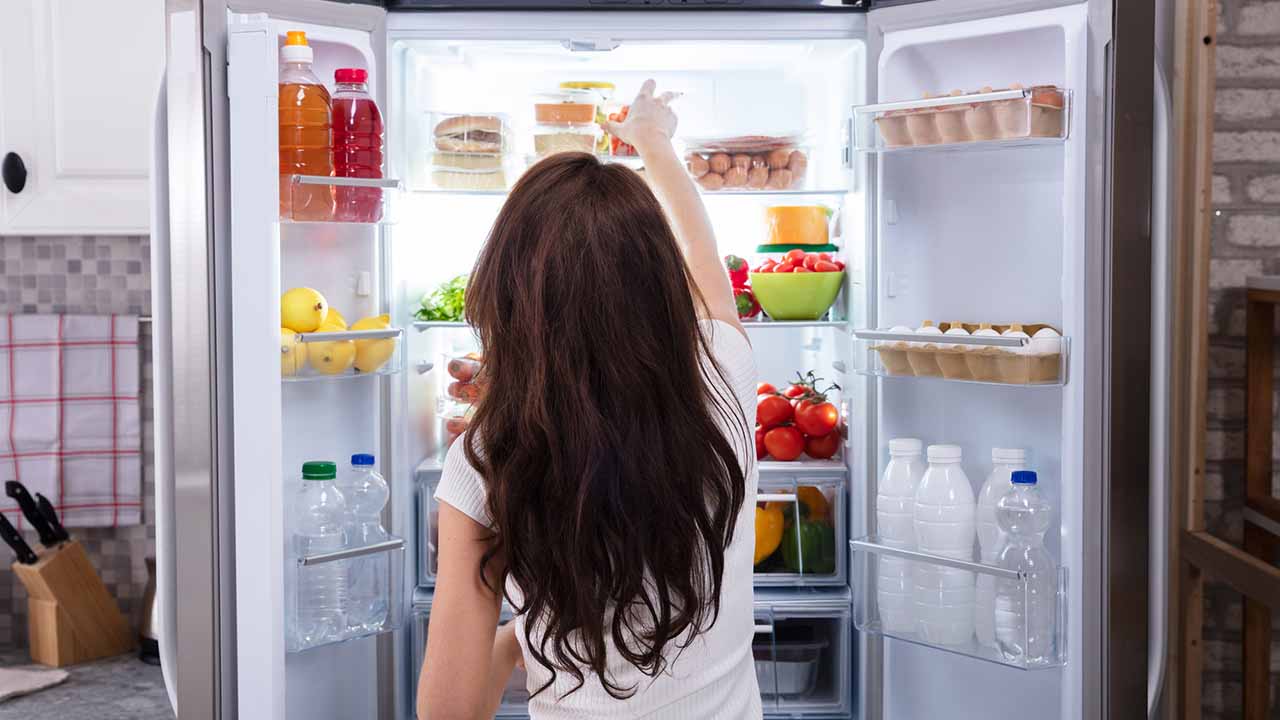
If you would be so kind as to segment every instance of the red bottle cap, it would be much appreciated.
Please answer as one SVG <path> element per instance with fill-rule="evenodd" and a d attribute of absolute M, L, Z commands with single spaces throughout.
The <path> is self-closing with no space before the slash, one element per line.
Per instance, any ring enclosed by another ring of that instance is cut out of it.
<path fill-rule="evenodd" d="M 340 68 L 335 70 L 335 80 L 339 83 L 363 83 L 367 82 L 368 74 L 367 70 L 360 68 Z"/>

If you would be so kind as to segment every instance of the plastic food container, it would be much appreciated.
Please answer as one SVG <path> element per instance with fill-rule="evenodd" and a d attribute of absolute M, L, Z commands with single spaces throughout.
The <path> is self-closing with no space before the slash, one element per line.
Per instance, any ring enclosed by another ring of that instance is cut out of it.
<path fill-rule="evenodd" d="M 572 91 L 585 91 L 595 93 L 598 100 L 594 121 L 602 130 L 596 141 L 595 151 L 599 154 L 610 154 L 611 137 L 608 133 L 603 131 L 604 124 L 610 113 L 618 109 L 618 104 L 611 102 L 616 89 L 614 83 L 604 81 L 586 80 L 562 81 L 559 86 L 561 90 Z"/>
<path fill-rule="evenodd" d="M 859 147 L 865 149 L 961 144 L 973 142 L 1038 138 L 1066 138 L 1070 93 L 1062 88 L 1050 85 L 1040 85 L 1027 88 L 1016 84 L 1009 88 L 993 89 L 987 86 L 976 92 L 952 91 L 943 99 L 926 93 L 919 107 L 902 107 L 907 103 L 892 103 L 885 106 L 867 106 L 857 111 L 865 118 L 859 124 Z"/>
<path fill-rule="evenodd" d="M 427 113 L 434 152 L 498 155 L 508 151 L 510 142 L 510 125 L 506 116 L 502 114 L 484 113 L 473 114 L 433 111 Z"/>
<path fill-rule="evenodd" d="M 689 173 L 704 191 L 741 190 L 761 191 L 798 189 L 803 188 L 808 168 L 809 156 L 808 150 L 801 146 L 801 137 L 797 135 L 766 136 L 762 135 L 719 138 L 689 138 L 684 140 L 687 148 L 686 165 Z"/>
<path fill-rule="evenodd" d="M 546 125 L 535 127 L 533 135 L 535 153 L 539 158 L 562 152 L 576 152 L 595 153 L 597 139 L 601 132 L 598 126 L 593 123 L 582 125 Z"/>
<path fill-rule="evenodd" d="M 814 691 L 823 652 L 829 646 L 826 640 L 809 642 L 777 642 L 770 647 L 762 645 L 753 648 L 757 678 L 762 694 L 771 695 L 775 693 L 780 696 L 805 696 Z"/>
<path fill-rule="evenodd" d="M 595 123 L 597 116 L 597 108 L 601 101 L 600 95 L 592 90 L 578 89 L 562 89 L 557 92 L 538 95 L 534 99 L 534 115 L 535 123 L 540 125 L 589 124 Z"/>
<path fill-rule="evenodd" d="M 767 234 L 765 243 L 777 245 L 827 245 L 829 241 L 829 224 L 834 211 L 826 205 L 784 205 L 772 206 L 765 209 Z"/>

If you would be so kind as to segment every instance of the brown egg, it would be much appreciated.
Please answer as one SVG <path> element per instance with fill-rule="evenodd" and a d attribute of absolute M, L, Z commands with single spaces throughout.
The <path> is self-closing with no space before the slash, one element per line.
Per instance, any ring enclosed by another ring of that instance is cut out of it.
<path fill-rule="evenodd" d="M 795 150 L 790 155 L 787 165 L 787 169 L 791 171 L 794 177 L 798 178 L 803 176 L 807 167 L 807 157 L 803 151 Z"/>
<path fill-rule="evenodd" d="M 695 178 L 700 178 L 708 172 L 709 168 L 709 163 L 705 158 L 695 153 L 689 155 L 687 159 L 687 165 L 689 173 Z"/>
<path fill-rule="evenodd" d="M 767 159 L 768 166 L 772 169 L 786 168 L 790 155 L 790 150 L 785 148 L 778 148 L 769 152 Z"/>
<path fill-rule="evenodd" d="M 762 166 L 752 167 L 748 174 L 746 186 L 753 189 L 761 189 L 765 187 L 767 183 L 769 175 L 769 171 L 767 167 Z"/>
<path fill-rule="evenodd" d="M 723 174 L 731 167 L 731 159 L 729 155 L 724 153 L 717 153 L 710 156 L 709 161 L 709 167 L 712 172 Z"/>
<path fill-rule="evenodd" d="M 748 170 L 751 165 L 751 156 L 747 154 L 736 154 L 732 156 L 732 163 L 733 167 Z"/>
<path fill-rule="evenodd" d="M 723 176 L 714 172 L 709 172 L 697 179 L 698 184 L 705 190 L 712 191 L 716 191 L 721 189 L 725 186 L 725 181 Z"/>
<path fill-rule="evenodd" d="M 746 185 L 748 178 L 748 171 L 741 167 L 733 166 L 724 175 L 724 187 L 742 187 Z"/>
<path fill-rule="evenodd" d="M 790 170 L 784 168 L 771 170 L 766 187 L 770 189 L 779 189 L 777 190 L 787 189 L 791 186 L 793 179 L 793 175 Z"/>

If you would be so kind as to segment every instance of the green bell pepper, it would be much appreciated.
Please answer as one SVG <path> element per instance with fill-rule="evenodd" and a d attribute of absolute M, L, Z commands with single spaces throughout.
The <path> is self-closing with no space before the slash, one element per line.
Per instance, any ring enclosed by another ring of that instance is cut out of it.
<path fill-rule="evenodd" d="M 835 570 L 835 529 L 821 523 L 802 519 L 798 526 L 785 532 L 780 546 L 785 566 L 790 572 L 816 574 L 832 574 Z"/>

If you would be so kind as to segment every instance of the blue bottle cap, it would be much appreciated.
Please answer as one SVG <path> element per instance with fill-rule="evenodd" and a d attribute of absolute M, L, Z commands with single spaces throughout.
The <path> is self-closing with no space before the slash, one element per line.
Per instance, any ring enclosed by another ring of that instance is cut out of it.
<path fill-rule="evenodd" d="M 351 455 L 351 464 L 357 466 L 371 466 L 375 464 L 375 456 L 371 454 L 363 453 Z"/>
<path fill-rule="evenodd" d="M 1017 470 L 1012 473 L 1011 480 L 1012 484 L 1024 484 L 1035 485 L 1037 482 L 1037 475 L 1035 471 L 1025 470 Z"/>

